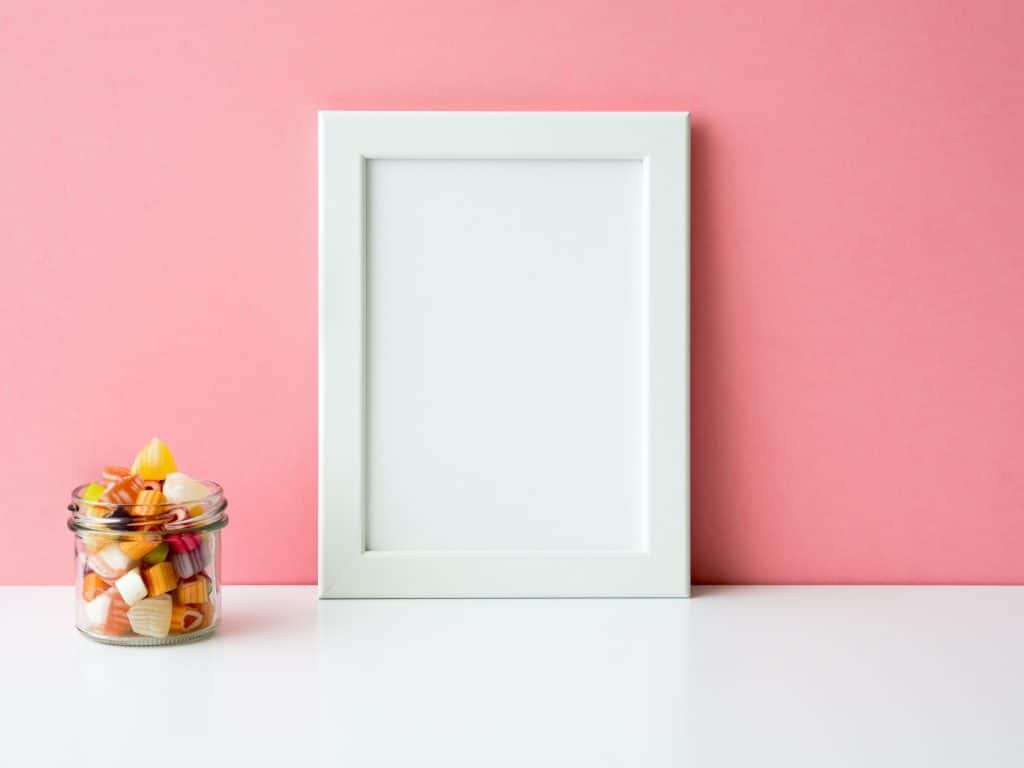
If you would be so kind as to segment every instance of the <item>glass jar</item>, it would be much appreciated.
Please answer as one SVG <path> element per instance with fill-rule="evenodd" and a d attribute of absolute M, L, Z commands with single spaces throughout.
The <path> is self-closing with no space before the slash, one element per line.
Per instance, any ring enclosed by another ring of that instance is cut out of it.
<path fill-rule="evenodd" d="M 200 639 L 214 633 L 220 617 L 220 530 L 227 525 L 227 502 L 219 484 L 200 480 L 210 493 L 205 498 L 181 504 L 120 505 L 82 498 L 87 486 L 74 488 L 67 526 L 75 533 L 75 587 L 76 627 L 89 638 L 108 644 L 142 646 L 174 644 Z"/>

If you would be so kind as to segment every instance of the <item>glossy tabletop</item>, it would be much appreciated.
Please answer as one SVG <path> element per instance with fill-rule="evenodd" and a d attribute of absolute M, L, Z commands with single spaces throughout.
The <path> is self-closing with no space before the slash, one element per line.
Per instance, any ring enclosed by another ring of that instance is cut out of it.
<path fill-rule="evenodd" d="M 488 766 L 1000 766 L 1018 764 L 1024 754 L 1024 587 L 757 587 L 699 588 L 692 600 L 407 600 L 317 601 L 314 587 L 225 587 L 224 621 L 216 637 L 199 643 L 168 648 L 118 648 L 92 643 L 73 630 L 70 587 L 0 587 L 0 608 L 6 617 L 0 657 L 0 766 L 161 766 Z"/>

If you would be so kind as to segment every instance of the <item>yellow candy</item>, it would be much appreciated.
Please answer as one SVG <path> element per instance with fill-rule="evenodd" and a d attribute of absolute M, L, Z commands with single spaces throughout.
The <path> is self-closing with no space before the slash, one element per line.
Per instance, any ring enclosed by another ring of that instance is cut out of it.
<path fill-rule="evenodd" d="M 103 495 L 105 488 L 101 485 L 91 481 L 86 487 L 81 496 L 84 500 L 91 501 L 96 501 Z"/>
<path fill-rule="evenodd" d="M 98 501 L 105 492 L 105 487 L 94 482 L 90 482 L 82 493 L 81 498 L 85 501 Z M 108 514 L 110 510 L 106 508 L 88 505 L 86 509 L 86 514 L 91 517 L 103 517 Z"/>
<path fill-rule="evenodd" d="M 140 476 L 146 480 L 164 480 L 168 474 L 177 471 L 175 460 L 169 448 L 155 436 L 138 454 L 131 468 L 132 473 Z"/>

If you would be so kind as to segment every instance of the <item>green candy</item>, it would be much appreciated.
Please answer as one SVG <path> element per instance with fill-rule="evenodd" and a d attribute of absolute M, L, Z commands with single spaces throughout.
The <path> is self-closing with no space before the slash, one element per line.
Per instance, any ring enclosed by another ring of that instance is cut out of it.
<path fill-rule="evenodd" d="M 143 561 L 150 565 L 154 565 L 165 560 L 169 551 L 169 546 L 167 542 L 163 542 L 143 557 Z"/>
<path fill-rule="evenodd" d="M 88 501 L 96 501 L 100 499 L 106 489 L 103 486 L 91 481 L 81 494 L 81 498 Z"/>

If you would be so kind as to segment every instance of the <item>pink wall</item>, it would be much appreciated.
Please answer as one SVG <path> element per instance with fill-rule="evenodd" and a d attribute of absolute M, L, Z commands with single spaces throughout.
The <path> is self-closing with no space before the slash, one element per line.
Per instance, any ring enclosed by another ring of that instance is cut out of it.
<path fill-rule="evenodd" d="M 693 115 L 693 548 L 697 582 L 1024 582 L 1024 339 L 1024 66 L 1024 4 L 994 0 L 947 2 L 594 2 L 590 0 L 325 2 L 40 3 L 11 0 L 0 9 L 0 341 L 1 583 L 62 583 L 70 579 L 70 535 L 63 527 L 66 491 L 108 461 L 126 461 L 152 433 L 167 439 L 188 471 L 224 482 L 234 507 L 225 552 L 225 577 L 236 582 L 315 580 L 316 332 L 316 109 L 689 109 Z"/>

